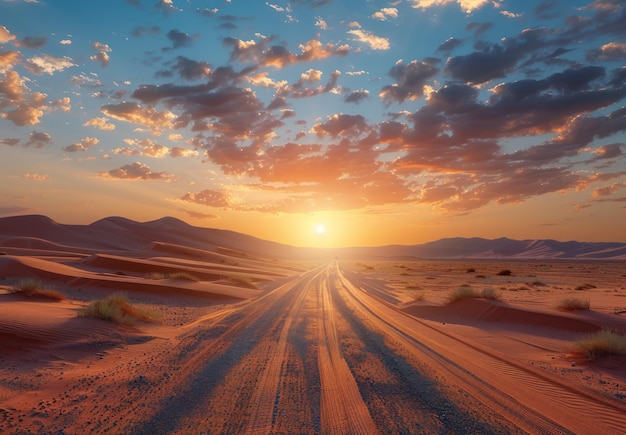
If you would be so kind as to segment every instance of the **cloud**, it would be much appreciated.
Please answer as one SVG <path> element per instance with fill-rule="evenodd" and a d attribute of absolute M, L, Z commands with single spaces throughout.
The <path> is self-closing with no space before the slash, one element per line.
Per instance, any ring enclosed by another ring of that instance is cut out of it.
<path fill-rule="evenodd" d="M 69 152 L 82 152 L 87 150 L 98 144 L 100 142 L 98 138 L 84 137 L 80 142 L 69 145 L 63 148 L 64 151 Z"/>
<path fill-rule="evenodd" d="M 451 3 L 457 3 L 465 13 L 470 13 L 490 3 L 491 0 L 410 0 L 413 8 L 422 9 L 422 10 L 437 6 L 443 6 L 447 5 Z"/>
<path fill-rule="evenodd" d="M 97 41 L 93 44 L 93 48 L 98 52 L 90 57 L 90 60 L 95 61 L 100 63 L 103 68 L 107 67 L 110 61 L 110 56 L 107 54 L 113 50 L 106 44 Z"/>
<path fill-rule="evenodd" d="M 121 102 L 123 103 L 105 105 L 100 109 L 103 113 L 111 118 L 141 125 L 149 129 L 154 134 L 158 136 L 162 131 L 173 127 L 173 122 L 177 116 L 168 110 L 160 111 L 150 107 L 143 107 L 136 103 L 130 102 Z"/>
<path fill-rule="evenodd" d="M 39 56 L 35 56 L 29 59 L 24 63 L 24 67 L 28 69 L 31 73 L 39 75 L 46 74 L 52 75 L 56 72 L 62 71 L 75 65 L 70 57 L 56 57 L 46 54 Z"/>
<path fill-rule="evenodd" d="M 220 218 L 216 215 L 209 213 L 205 213 L 184 209 L 178 209 L 181 211 L 185 213 L 192 218 L 196 219 L 205 220 L 210 220 L 216 219 Z"/>
<path fill-rule="evenodd" d="M 361 90 L 352 91 L 344 97 L 344 101 L 347 103 L 353 103 L 357 104 L 366 99 L 369 95 L 369 91 L 365 89 L 361 89 Z"/>
<path fill-rule="evenodd" d="M 196 193 L 186 193 L 183 197 L 179 198 L 183 201 L 199 204 L 216 208 L 229 208 L 238 201 L 235 195 L 229 192 L 221 190 L 213 190 L 207 189 Z"/>
<path fill-rule="evenodd" d="M 377 36 L 370 32 L 365 30 L 359 29 L 354 29 L 346 32 L 356 37 L 356 41 L 364 43 L 368 45 L 371 49 L 376 50 L 389 50 L 390 46 L 389 39 L 382 37 Z"/>
<path fill-rule="evenodd" d="M 455 49 L 461 45 L 462 45 L 463 41 L 463 40 L 453 37 L 451 37 L 439 45 L 436 51 L 441 52 L 447 55 L 448 55 Z"/>
<path fill-rule="evenodd" d="M 473 31 L 474 33 L 474 37 L 477 37 L 485 33 L 493 27 L 495 25 L 491 22 L 480 23 L 478 22 L 469 22 L 466 26 L 466 30 L 469 31 Z"/>
<path fill-rule="evenodd" d="M 587 59 L 592 61 L 603 60 L 618 60 L 626 59 L 626 43 L 616 42 L 611 42 L 601 46 L 599 49 L 589 50 L 587 53 Z"/>
<path fill-rule="evenodd" d="M 4 73 L 9 70 L 13 68 L 13 66 L 17 64 L 21 57 L 21 53 L 16 51 L 9 51 L 7 52 L 0 52 L 0 73 Z"/>
<path fill-rule="evenodd" d="M 46 181 L 50 179 L 49 175 L 45 174 L 32 173 L 25 173 L 24 172 L 23 177 L 30 180 L 38 182 Z"/>
<path fill-rule="evenodd" d="M 174 181 L 175 177 L 165 172 L 154 172 L 146 165 L 139 162 L 132 163 L 134 164 L 125 165 L 119 168 L 99 173 L 100 177 L 113 179 L 136 180 L 159 180 L 169 182 Z"/>
<path fill-rule="evenodd" d="M 604 198 L 605 196 L 609 196 L 622 189 L 626 187 L 626 181 L 618 183 L 615 183 L 594 189 L 592 194 L 592 198 L 595 199 Z"/>
<path fill-rule="evenodd" d="M 176 72 L 181 79 L 190 81 L 208 78 L 211 73 L 211 69 L 208 63 L 199 61 L 196 61 L 183 56 L 178 56 L 172 65 L 170 70 L 161 70 L 156 73 L 156 77 L 172 77 Z"/>
<path fill-rule="evenodd" d="M 378 11 L 372 14 L 371 18 L 377 20 L 382 21 L 386 21 L 390 19 L 391 18 L 395 19 L 399 16 L 397 8 L 383 8 Z"/>
<path fill-rule="evenodd" d="M 4 44 L 15 40 L 16 36 L 11 33 L 5 26 L 0 25 L 0 44 Z"/>
<path fill-rule="evenodd" d="M 281 45 L 271 45 L 273 38 L 263 38 L 257 42 L 252 40 L 246 41 L 234 38 L 225 38 L 223 41 L 224 46 L 231 47 L 231 60 L 236 60 L 243 63 L 255 63 L 258 67 L 271 66 L 282 68 L 288 65 L 301 62 L 310 62 L 316 60 L 321 60 L 335 56 L 345 56 L 349 54 L 349 47 L 345 45 L 337 46 L 330 44 L 323 45 L 319 40 L 310 40 L 299 46 L 300 50 L 300 54 L 293 54 L 285 47 Z"/>
<path fill-rule="evenodd" d="M 30 133 L 28 141 L 23 145 L 26 147 L 30 147 L 41 148 L 46 145 L 52 143 L 51 137 L 48 133 L 42 132 L 38 132 L 34 131 Z"/>
<path fill-rule="evenodd" d="M 0 144 L 5 145 L 11 146 L 15 146 L 19 144 L 20 143 L 20 139 L 18 138 L 3 138 L 5 139 L 0 139 Z"/>
<path fill-rule="evenodd" d="M 419 62 L 415 60 L 406 65 L 402 61 L 398 61 L 391 69 L 388 74 L 398 82 L 392 85 L 388 85 L 383 87 L 379 94 L 382 99 L 387 102 L 396 102 L 401 103 L 407 100 L 415 100 L 424 95 L 424 89 L 429 79 L 431 79 L 440 71 L 432 63 L 424 61 Z"/>
<path fill-rule="evenodd" d="M 95 117 L 91 119 L 82 124 L 84 126 L 91 126 L 96 128 L 100 130 L 110 131 L 115 129 L 115 125 L 111 123 L 110 124 L 108 119 L 103 117 Z"/>
<path fill-rule="evenodd" d="M 160 9 L 163 13 L 165 16 L 170 15 L 177 12 L 179 12 L 182 10 L 180 8 L 176 7 L 173 0 L 158 0 L 156 4 L 155 3 L 155 8 Z"/>
<path fill-rule="evenodd" d="M 176 29 L 171 29 L 166 35 L 170 41 L 172 45 L 171 47 L 164 48 L 164 50 L 176 49 L 186 47 L 192 46 L 194 38 L 190 36 L 186 33 L 180 31 Z"/>
<path fill-rule="evenodd" d="M 32 49 L 37 49 L 43 47 L 47 42 L 47 37 L 35 37 L 27 36 L 22 39 L 23 40 L 15 42 L 15 46 L 27 48 Z"/>

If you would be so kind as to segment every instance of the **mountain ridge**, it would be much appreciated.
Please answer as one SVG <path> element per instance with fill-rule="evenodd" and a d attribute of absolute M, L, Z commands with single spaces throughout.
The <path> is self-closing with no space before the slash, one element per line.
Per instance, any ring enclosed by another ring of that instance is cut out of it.
<path fill-rule="evenodd" d="M 0 246 L 15 245 L 19 238 L 36 238 L 60 245 L 96 249 L 144 249 L 155 242 L 161 242 L 208 250 L 220 248 L 233 249 L 260 255 L 268 255 L 285 258 L 324 257 L 399 258 L 446 259 L 509 259 L 528 260 L 535 259 L 626 260 L 626 242 L 581 242 L 572 240 L 563 242 L 552 239 L 533 239 L 517 240 L 504 237 L 489 239 L 477 237 L 451 237 L 414 245 L 393 244 L 382 246 L 335 248 L 319 248 L 299 247 L 261 239 L 250 235 L 229 230 L 193 226 L 179 219 L 167 216 L 147 222 L 140 222 L 117 216 L 106 217 L 87 225 L 62 224 L 42 215 L 24 215 L 0 218 Z M 117 246 L 109 242 L 111 232 L 124 235 L 124 246 Z"/>

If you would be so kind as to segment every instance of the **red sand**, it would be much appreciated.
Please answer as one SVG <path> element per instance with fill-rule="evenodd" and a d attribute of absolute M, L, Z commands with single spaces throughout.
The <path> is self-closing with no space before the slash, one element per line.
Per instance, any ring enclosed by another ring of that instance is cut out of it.
<path fill-rule="evenodd" d="M 611 356 L 588 361 L 573 345 L 582 334 L 608 328 L 626 335 L 626 265 L 622 262 L 541 262 L 437 261 L 319 264 L 281 260 L 278 251 L 260 255 L 261 245 L 245 250 L 224 236 L 215 244 L 185 246 L 155 239 L 155 229 L 169 222 L 133 228 L 132 237 L 115 236 L 128 222 L 119 218 L 100 221 L 87 233 L 76 234 L 49 221 L 37 220 L 37 237 L 24 237 L 33 224 L 31 217 L 0 230 L 0 300 L 0 432 L 23 433 L 201 433 L 377 433 L 539 432 L 626 433 L 626 356 Z M 160 314 L 159 321 L 126 326 L 77 315 L 91 301 L 122 290 L 133 304 Z M 62 302 L 26 297 L 9 291 L 20 278 L 36 278 L 67 296 Z M 449 293 L 460 285 L 497 290 L 501 300 L 467 299 L 447 304 Z M 563 312 L 555 308 L 566 296 L 591 300 L 591 311 Z M 150 279 L 153 273 L 187 272 L 199 278 L 197 282 L 174 279 Z M 175 222 L 178 241 L 186 242 L 185 228 Z M 107 240 L 89 240 L 89 235 L 101 237 L 103 231 L 111 233 Z M 513 270 L 510 276 L 497 275 L 501 269 Z"/>

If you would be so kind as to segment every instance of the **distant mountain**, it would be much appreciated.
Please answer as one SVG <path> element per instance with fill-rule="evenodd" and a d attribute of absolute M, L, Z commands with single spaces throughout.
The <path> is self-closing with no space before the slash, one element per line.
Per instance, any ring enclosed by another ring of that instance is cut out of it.
<path fill-rule="evenodd" d="M 572 241 L 562 242 L 554 240 L 514 240 L 506 238 L 501 238 L 492 240 L 480 238 L 448 238 L 417 245 L 393 245 L 370 248 L 351 248 L 343 253 L 357 255 L 373 255 L 383 257 L 413 257 L 433 259 L 460 259 L 464 258 L 483 259 L 596 259 L 626 260 L 626 243 L 612 242 L 582 242 Z"/>
<path fill-rule="evenodd" d="M 264 240 L 237 232 L 192 226 L 173 217 L 166 217 L 153 221 L 142 223 L 120 217 L 108 217 L 87 225 L 70 225 L 60 224 L 44 216 L 33 215 L 0 218 L 0 247 L 15 247 L 54 246 L 61 250 L 69 250 L 74 247 L 94 251 L 139 250 L 153 249 L 155 242 L 187 247 L 207 251 L 226 249 L 270 258 L 297 259 L 311 258 L 326 259 L 337 257 L 367 258 L 480 259 L 587 259 L 626 260 L 626 243 L 610 242 L 579 242 L 575 241 L 561 242 L 554 240 L 514 240 L 503 238 L 492 240 L 480 238 L 448 238 L 417 245 L 392 245 L 376 247 L 363 247 L 328 249 L 302 248 Z"/>

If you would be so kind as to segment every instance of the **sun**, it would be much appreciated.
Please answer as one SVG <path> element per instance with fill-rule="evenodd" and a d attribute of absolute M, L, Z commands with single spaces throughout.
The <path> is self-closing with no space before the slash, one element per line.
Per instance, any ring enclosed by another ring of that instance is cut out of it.
<path fill-rule="evenodd" d="M 326 226 L 323 224 L 317 224 L 315 227 L 315 233 L 319 235 L 324 235 L 326 232 Z"/>

